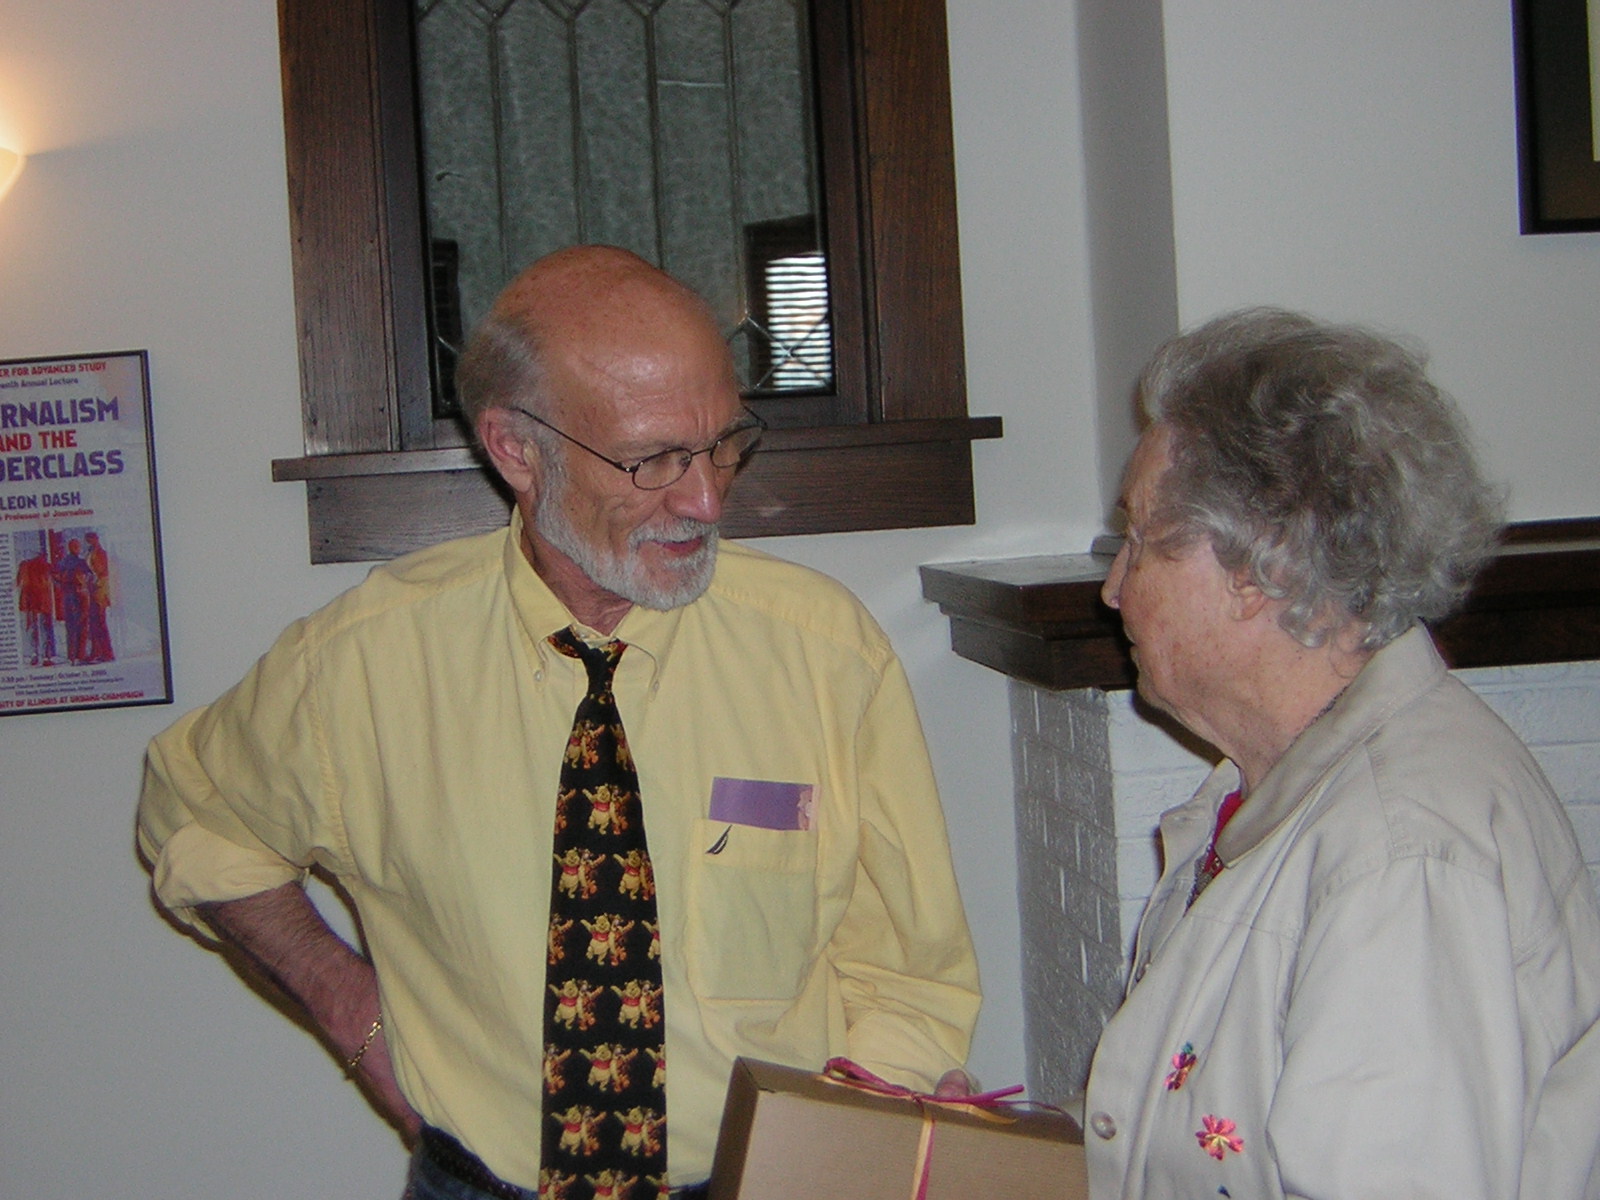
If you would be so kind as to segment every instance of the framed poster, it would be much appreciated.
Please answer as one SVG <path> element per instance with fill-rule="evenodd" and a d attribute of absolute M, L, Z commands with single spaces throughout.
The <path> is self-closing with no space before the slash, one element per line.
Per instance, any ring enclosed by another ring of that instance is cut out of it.
<path fill-rule="evenodd" d="M 146 352 L 133 351 L 49 359 L 0 360 L 0 715 L 171 702 L 172 693 L 161 562 Z"/>
<path fill-rule="evenodd" d="M 1600 231 L 1600 0 L 1514 0 L 1521 229 L 1524 234 Z"/>

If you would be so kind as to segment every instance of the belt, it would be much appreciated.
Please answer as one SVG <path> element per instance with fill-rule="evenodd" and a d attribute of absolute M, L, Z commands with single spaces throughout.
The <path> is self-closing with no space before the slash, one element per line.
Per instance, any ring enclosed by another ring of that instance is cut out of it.
<path fill-rule="evenodd" d="M 538 1193 L 517 1186 L 498 1177 L 475 1155 L 450 1134 L 430 1125 L 424 1125 L 419 1138 L 419 1148 L 424 1157 L 446 1175 L 498 1200 L 527 1200 Z"/>
<path fill-rule="evenodd" d="M 430 1125 L 424 1125 L 420 1134 L 419 1147 L 424 1156 L 441 1171 L 455 1179 L 499 1200 L 527 1200 L 533 1193 L 498 1177 L 475 1155 L 450 1134 Z M 708 1183 L 672 1188 L 667 1194 L 675 1200 L 705 1200 L 709 1192 Z"/>

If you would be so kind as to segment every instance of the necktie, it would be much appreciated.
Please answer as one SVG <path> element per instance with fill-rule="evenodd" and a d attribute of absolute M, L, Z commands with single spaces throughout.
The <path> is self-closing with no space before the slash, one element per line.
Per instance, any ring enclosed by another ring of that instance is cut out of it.
<path fill-rule="evenodd" d="M 637 776 L 612 690 L 613 675 L 627 644 L 617 641 L 589 647 L 566 628 L 548 639 L 559 653 L 584 662 L 589 686 L 577 709 L 564 755 L 557 793 L 546 978 L 541 1194 L 638 1200 L 666 1194 L 666 1151 L 664 1021 L 658 919 Z"/>

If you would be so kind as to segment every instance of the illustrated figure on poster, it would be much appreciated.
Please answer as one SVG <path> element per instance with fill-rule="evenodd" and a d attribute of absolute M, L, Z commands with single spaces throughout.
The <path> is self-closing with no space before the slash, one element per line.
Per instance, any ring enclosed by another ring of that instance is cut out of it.
<path fill-rule="evenodd" d="M 113 661 L 115 657 L 108 626 L 107 611 L 112 605 L 112 584 L 110 559 L 96 531 L 88 531 L 86 535 L 88 546 L 86 561 L 94 577 L 88 600 L 87 662 L 100 663 Z"/>
<path fill-rule="evenodd" d="M 29 644 L 29 665 L 33 667 L 53 667 L 56 654 L 54 607 L 54 593 L 51 565 L 42 546 L 37 553 L 19 563 L 15 579 L 19 610 L 22 614 Z"/>
<path fill-rule="evenodd" d="M 66 627 L 67 656 L 70 664 L 79 665 L 89 661 L 88 615 L 95 577 L 93 570 L 81 554 L 82 544 L 77 538 L 68 540 L 67 551 L 54 565 L 53 576 L 61 591 L 63 614 Z"/>

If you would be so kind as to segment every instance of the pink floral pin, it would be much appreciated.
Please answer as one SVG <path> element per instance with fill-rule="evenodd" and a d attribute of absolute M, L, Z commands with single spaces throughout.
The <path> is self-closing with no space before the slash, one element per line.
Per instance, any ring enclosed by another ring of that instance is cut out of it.
<path fill-rule="evenodd" d="M 1216 1160 L 1221 1161 L 1227 1152 L 1242 1153 L 1244 1143 L 1242 1138 L 1235 1134 L 1236 1126 L 1234 1121 L 1206 1114 L 1203 1118 L 1203 1129 L 1195 1133 L 1200 1147 Z"/>
<path fill-rule="evenodd" d="M 1191 1043 L 1185 1043 L 1179 1052 L 1173 1055 L 1171 1061 L 1173 1069 L 1166 1077 L 1165 1086 L 1168 1091 L 1177 1091 L 1183 1087 L 1190 1072 L 1198 1061 Z"/>

